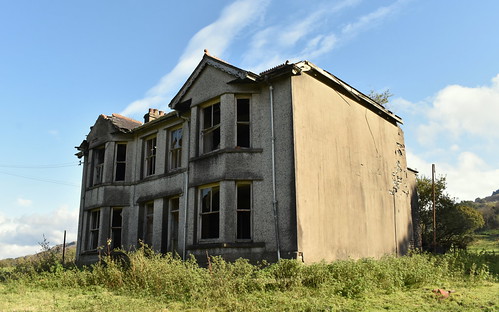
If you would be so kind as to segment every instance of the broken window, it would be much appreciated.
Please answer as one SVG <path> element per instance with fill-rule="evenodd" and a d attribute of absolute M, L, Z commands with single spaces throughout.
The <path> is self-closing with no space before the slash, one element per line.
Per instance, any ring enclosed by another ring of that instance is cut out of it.
<path fill-rule="evenodd" d="M 94 210 L 88 212 L 88 229 L 87 246 L 87 250 L 96 250 L 98 246 L 99 240 L 100 218 L 100 212 L 99 208 Z"/>
<path fill-rule="evenodd" d="M 122 208 L 120 207 L 113 207 L 111 211 L 111 249 L 120 248 L 121 248 L 122 244 Z"/>
<path fill-rule="evenodd" d="M 170 215 L 169 237 L 168 251 L 179 254 L 180 250 L 179 249 L 179 205 L 180 207 L 179 197 L 170 198 L 168 203 Z"/>
<path fill-rule="evenodd" d="M 143 243 L 151 247 L 153 242 L 153 232 L 154 210 L 154 202 L 149 202 L 144 205 L 144 214 L 145 212 L 144 221 L 144 225 L 143 223 L 144 228 Z"/>
<path fill-rule="evenodd" d="M 104 161 L 105 149 L 104 147 L 100 147 L 93 150 L 93 165 L 94 163 L 93 181 L 92 185 L 97 185 L 102 183 L 103 182 L 104 166 Z"/>
<path fill-rule="evenodd" d="M 209 106 L 202 109 L 202 119 L 201 142 L 202 152 L 206 153 L 220 148 L 220 102 Z"/>
<path fill-rule="evenodd" d="M 251 186 L 250 182 L 239 182 L 236 186 L 237 190 L 236 194 L 237 198 L 236 200 L 237 204 L 236 211 L 237 209 L 237 239 L 252 239 L 251 222 L 251 209 L 252 205 Z"/>
<path fill-rule="evenodd" d="M 236 130 L 237 134 L 236 135 L 237 139 L 236 146 L 239 147 L 243 147 L 250 148 L 250 100 L 246 98 L 240 98 L 236 100 L 236 116 L 237 114 L 236 123 Z"/>
<path fill-rule="evenodd" d="M 210 187 L 200 188 L 200 204 L 201 226 L 201 239 L 215 239 L 219 237 L 219 221 L 220 199 L 220 190 L 219 186 L 214 186 Z"/>
<path fill-rule="evenodd" d="M 169 147 L 170 149 L 169 153 L 170 157 L 169 165 L 169 169 L 173 169 L 180 168 L 181 166 L 182 141 L 182 128 L 177 129 L 173 130 L 170 133 L 170 143 Z"/>
<path fill-rule="evenodd" d="M 157 141 L 155 136 L 150 138 L 146 139 L 144 149 L 144 176 L 147 176 L 155 174 L 156 158 Z"/>
<path fill-rule="evenodd" d="M 116 160 L 115 177 L 115 181 L 124 181 L 125 179 L 126 165 L 126 156 L 127 144 L 125 143 L 119 143 L 117 144 L 116 145 Z"/>

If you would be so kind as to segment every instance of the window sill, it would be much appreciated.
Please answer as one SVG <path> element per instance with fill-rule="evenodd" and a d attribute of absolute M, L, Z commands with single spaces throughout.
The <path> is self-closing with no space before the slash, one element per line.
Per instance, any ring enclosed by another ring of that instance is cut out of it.
<path fill-rule="evenodd" d="M 186 249 L 190 250 L 201 249 L 224 248 L 264 248 L 266 243 L 262 242 L 242 242 L 220 243 L 205 243 L 199 242 L 201 243 L 191 245 L 186 247 Z"/>
<path fill-rule="evenodd" d="M 193 162 L 211 157 L 215 155 L 223 154 L 228 153 L 262 153 L 264 149 L 260 148 L 243 148 L 237 147 L 235 148 L 230 148 L 220 149 L 213 151 L 208 152 L 198 156 L 190 158 L 189 161 Z"/>

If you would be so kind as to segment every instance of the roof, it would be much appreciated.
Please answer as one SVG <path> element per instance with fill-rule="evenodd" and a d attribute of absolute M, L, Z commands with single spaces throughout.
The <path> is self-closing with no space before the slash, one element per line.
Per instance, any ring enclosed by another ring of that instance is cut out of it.
<path fill-rule="evenodd" d="M 110 120 L 114 127 L 118 129 L 120 131 L 124 133 L 131 132 L 133 129 L 138 127 L 142 125 L 142 123 L 138 121 L 119 114 L 114 114 L 114 112 L 111 116 L 101 115 L 104 119 Z"/>
<path fill-rule="evenodd" d="M 353 98 L 362 105 L 372 110 L 382 117 L 394 123 L 403 123 L 402 119 L 366 95 L 351 86 L 332 74 L 308 61 L 302 61 L 294 63 L 287 61 L 283 64 L 277 66 L 257 74 L 237 67 L 229 63 L 210 55 L 206 49 L 203 58 L 190 76 L 169 104 L 169 108 L 180 110 L 188 109 L 187 102 L 181 102 L 182 98 L 187 92 L 206 66 L 212 66 L 235 77 L 231 83 L 241 83 L 245 82 L 260 83 L 269 81 L 284 76 L 288 76 L 299 75 L 303 73 L 307 73 L 326 84 Z"/>

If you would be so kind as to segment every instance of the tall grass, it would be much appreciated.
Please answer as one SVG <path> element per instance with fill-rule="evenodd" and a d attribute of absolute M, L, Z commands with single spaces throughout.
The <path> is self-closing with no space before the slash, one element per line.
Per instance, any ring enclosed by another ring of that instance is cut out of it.
<path fill-rule="evenodd" d="M 184 261 L 170 254 L 160 255 L 143 248 L 128 254 L 129 264 L 107 258 L 103 261 L 89 267 L 79 268 L 75 266 L 65 268 L 49 266 L 47 270 L 29 270 L 25 268 L 16 270 L 8 276 L 4 276 L 4 283 L 27 283 L 45 288 L 63 287 L 68 288 L 78 287 L 92 289 L 104 289 L 125 295 L 151 297 L 168 302 L 224 302 L 231 298 L 243 298 L 248 295 L 258 295 L 266 292 L 313 291 L 322 291 L 329 294 L 346 298 L 359 298 L 367 294 L 380 292 L 387 293 L 429 285 L 437 286 L 451 282 L 466 283 L 475 283 L 485 281 L 497 281 L 499 274 L 499 255 L 485 254 L 474 254 L 463 252 L 440 255 L 421 254 L 415 253 L 409 256 L 401 257 L 386 256 L 381 259 L 342 260 L 329 263 L 325 262 L 305 265 L 294 260 L 285 260 L 272 264 L 263 263 L 255 265 L 244 259 L 228 262 L 219 257 L 210 257 L 210 264 L 208 268 L 200 268 L 194 258 Z M 40 264 L 32 264 L 37 268 L 46 267 Z"/>

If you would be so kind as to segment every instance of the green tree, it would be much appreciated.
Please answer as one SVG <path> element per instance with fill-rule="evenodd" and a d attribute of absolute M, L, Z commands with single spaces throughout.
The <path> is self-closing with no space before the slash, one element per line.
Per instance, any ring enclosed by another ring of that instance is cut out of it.
<path fill-rule="evenodd" d="M 389 98 L 394 95 L 388 90 L 383 91 L 385 92 L 380 93 L 373 90 L 370 90 L 368 96 L 376 102 L 382 105 L 384 105 L 388 103 L 389 102 Z"/>
<path fill-rule="evenodd" d="M 435 180 L 436 235 L 436 250 L 444 252 L 453 247 L 458 248 L 466 248 L 471 241 L 473 232 L 484 225 L 484 220 L 482 214 L 477 211 L 472 207 L 463 202 L 459 204 L 446 193 L 446 181 L 445 177 L 440 177 Z M 430 178 L 422 177 L 417 180 L 419 214 L 423 248 L 425 250 L 433 250 L 433 209 L 432 182 Z"/>

